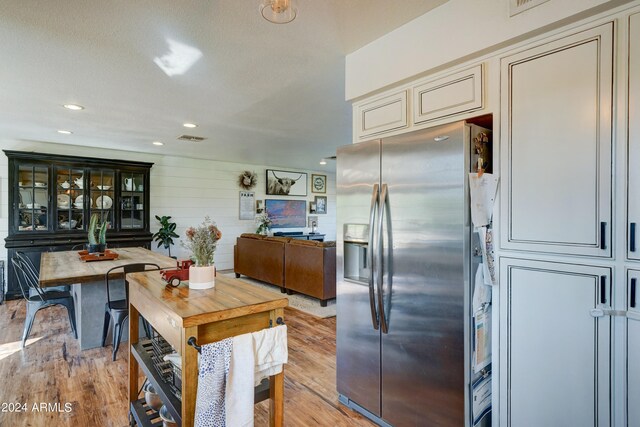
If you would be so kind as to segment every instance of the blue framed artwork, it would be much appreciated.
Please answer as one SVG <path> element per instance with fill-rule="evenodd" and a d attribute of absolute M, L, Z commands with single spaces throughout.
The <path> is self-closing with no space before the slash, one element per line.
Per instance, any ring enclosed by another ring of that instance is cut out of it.
<path fill-rule="evenodd" d="M 306 227 L 306 200 L 293 200 L 265 199 L 265 205 L 266 211 L 272 221 L 271 228 L 289 228 Z"/>

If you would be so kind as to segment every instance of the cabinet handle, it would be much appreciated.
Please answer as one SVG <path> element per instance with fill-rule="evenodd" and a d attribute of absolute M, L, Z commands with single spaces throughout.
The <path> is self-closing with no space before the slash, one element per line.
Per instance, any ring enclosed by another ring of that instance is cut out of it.
<path fill-rule="evenodd" d="M 606 299 L 606 276 L 602 275 L 604 276 L 600 276 L 600 300 L 601 304 L 606 304 L 607 300 Z"/>
<path fill-rule="evenodd" d="M 636 237 L 636 223 L 631 221 L 630 226 L 629 247 L 630 252 L 635 252 L 636 250 L 636 241 L 635 243 Z"/>
<path fill-rule="evenodd" d="M 636 305 L 636 278 L 632 278 L 631 280 L 630 289 L 630 307 L 635 309 Z"/>
<path fill-rule="evenodd" d="M 600 225 L 600 249 L 605 250 L 606 248 L 606 227 L 607 223 L 605 222 L 601 222 Z"/>

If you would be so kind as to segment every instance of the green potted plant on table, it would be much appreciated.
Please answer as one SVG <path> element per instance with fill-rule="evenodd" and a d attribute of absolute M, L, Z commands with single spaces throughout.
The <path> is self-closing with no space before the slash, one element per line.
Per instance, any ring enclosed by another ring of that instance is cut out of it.
<path fill-rule="evenodd" d="M 171 247 L 174 243 L 173 238 L 177 238 L 180 236 L 175 233 L 176 223 L 170 222 L 171 216 L 164 216 L 160 217 L 157 215 L 154 217 L 159 221 L 161 226 L 159 230 L 152 236 L 154 241 L 158 242 L 158 249 L 161 245 L 168 250 L 169 257 L 171 257 Z"/>
<path fill-rule="evenodd" d="M 94 213 L 91 217 L 88 229 L 88 242 L 87 249 L 89 253 L 104 253 L 106 249 L 106 232 L 110 222 L 104 221 L 98 226 L 99 215 Z"/>
<path fill-rule="evenodd" d="M 217 227 L 215 223 L 211 221 L 210 217 L 206 216 L 204 221 L 199 227 L 190 227 L 185 231 L 186 241 L 181 241 L 181 245 L 192 252 L 192 260 L 196 263 L 190 266 L 189 273 L 189 288 L 194 289 L 207 289 L 215 287 L 215 276 L 214 255 L 218 241 L 221 237 L 221 232 Z"/>

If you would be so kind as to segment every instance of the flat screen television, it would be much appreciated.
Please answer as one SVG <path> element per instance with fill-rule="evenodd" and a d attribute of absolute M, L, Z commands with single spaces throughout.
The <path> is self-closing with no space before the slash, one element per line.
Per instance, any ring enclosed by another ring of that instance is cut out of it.
<path fill-rule="evenodd" d="M 307 204 L 306 200 L 293 200 L 265 199 L 265 206 L 266 210 L 272 222 L 271 228 L 293 228 L 306 227 L 306 208 Z"/>

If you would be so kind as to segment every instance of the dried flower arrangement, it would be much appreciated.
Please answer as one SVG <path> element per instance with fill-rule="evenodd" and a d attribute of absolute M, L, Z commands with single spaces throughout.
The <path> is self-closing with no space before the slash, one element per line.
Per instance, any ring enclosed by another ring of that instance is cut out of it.
<path fill-rule="evenodd" d="M 204 221 L 199 227 L 190 227 L 185 231 L 186 241 L 181 241 L 181 246 L 192 252 L 192 259 L 196 264 L 196 266 L 204 266 L 213 265 L 214 255 L 218 241 L 223 235 L 214 222 L 212 222 L 209 216 L 206 216 Z"/>

